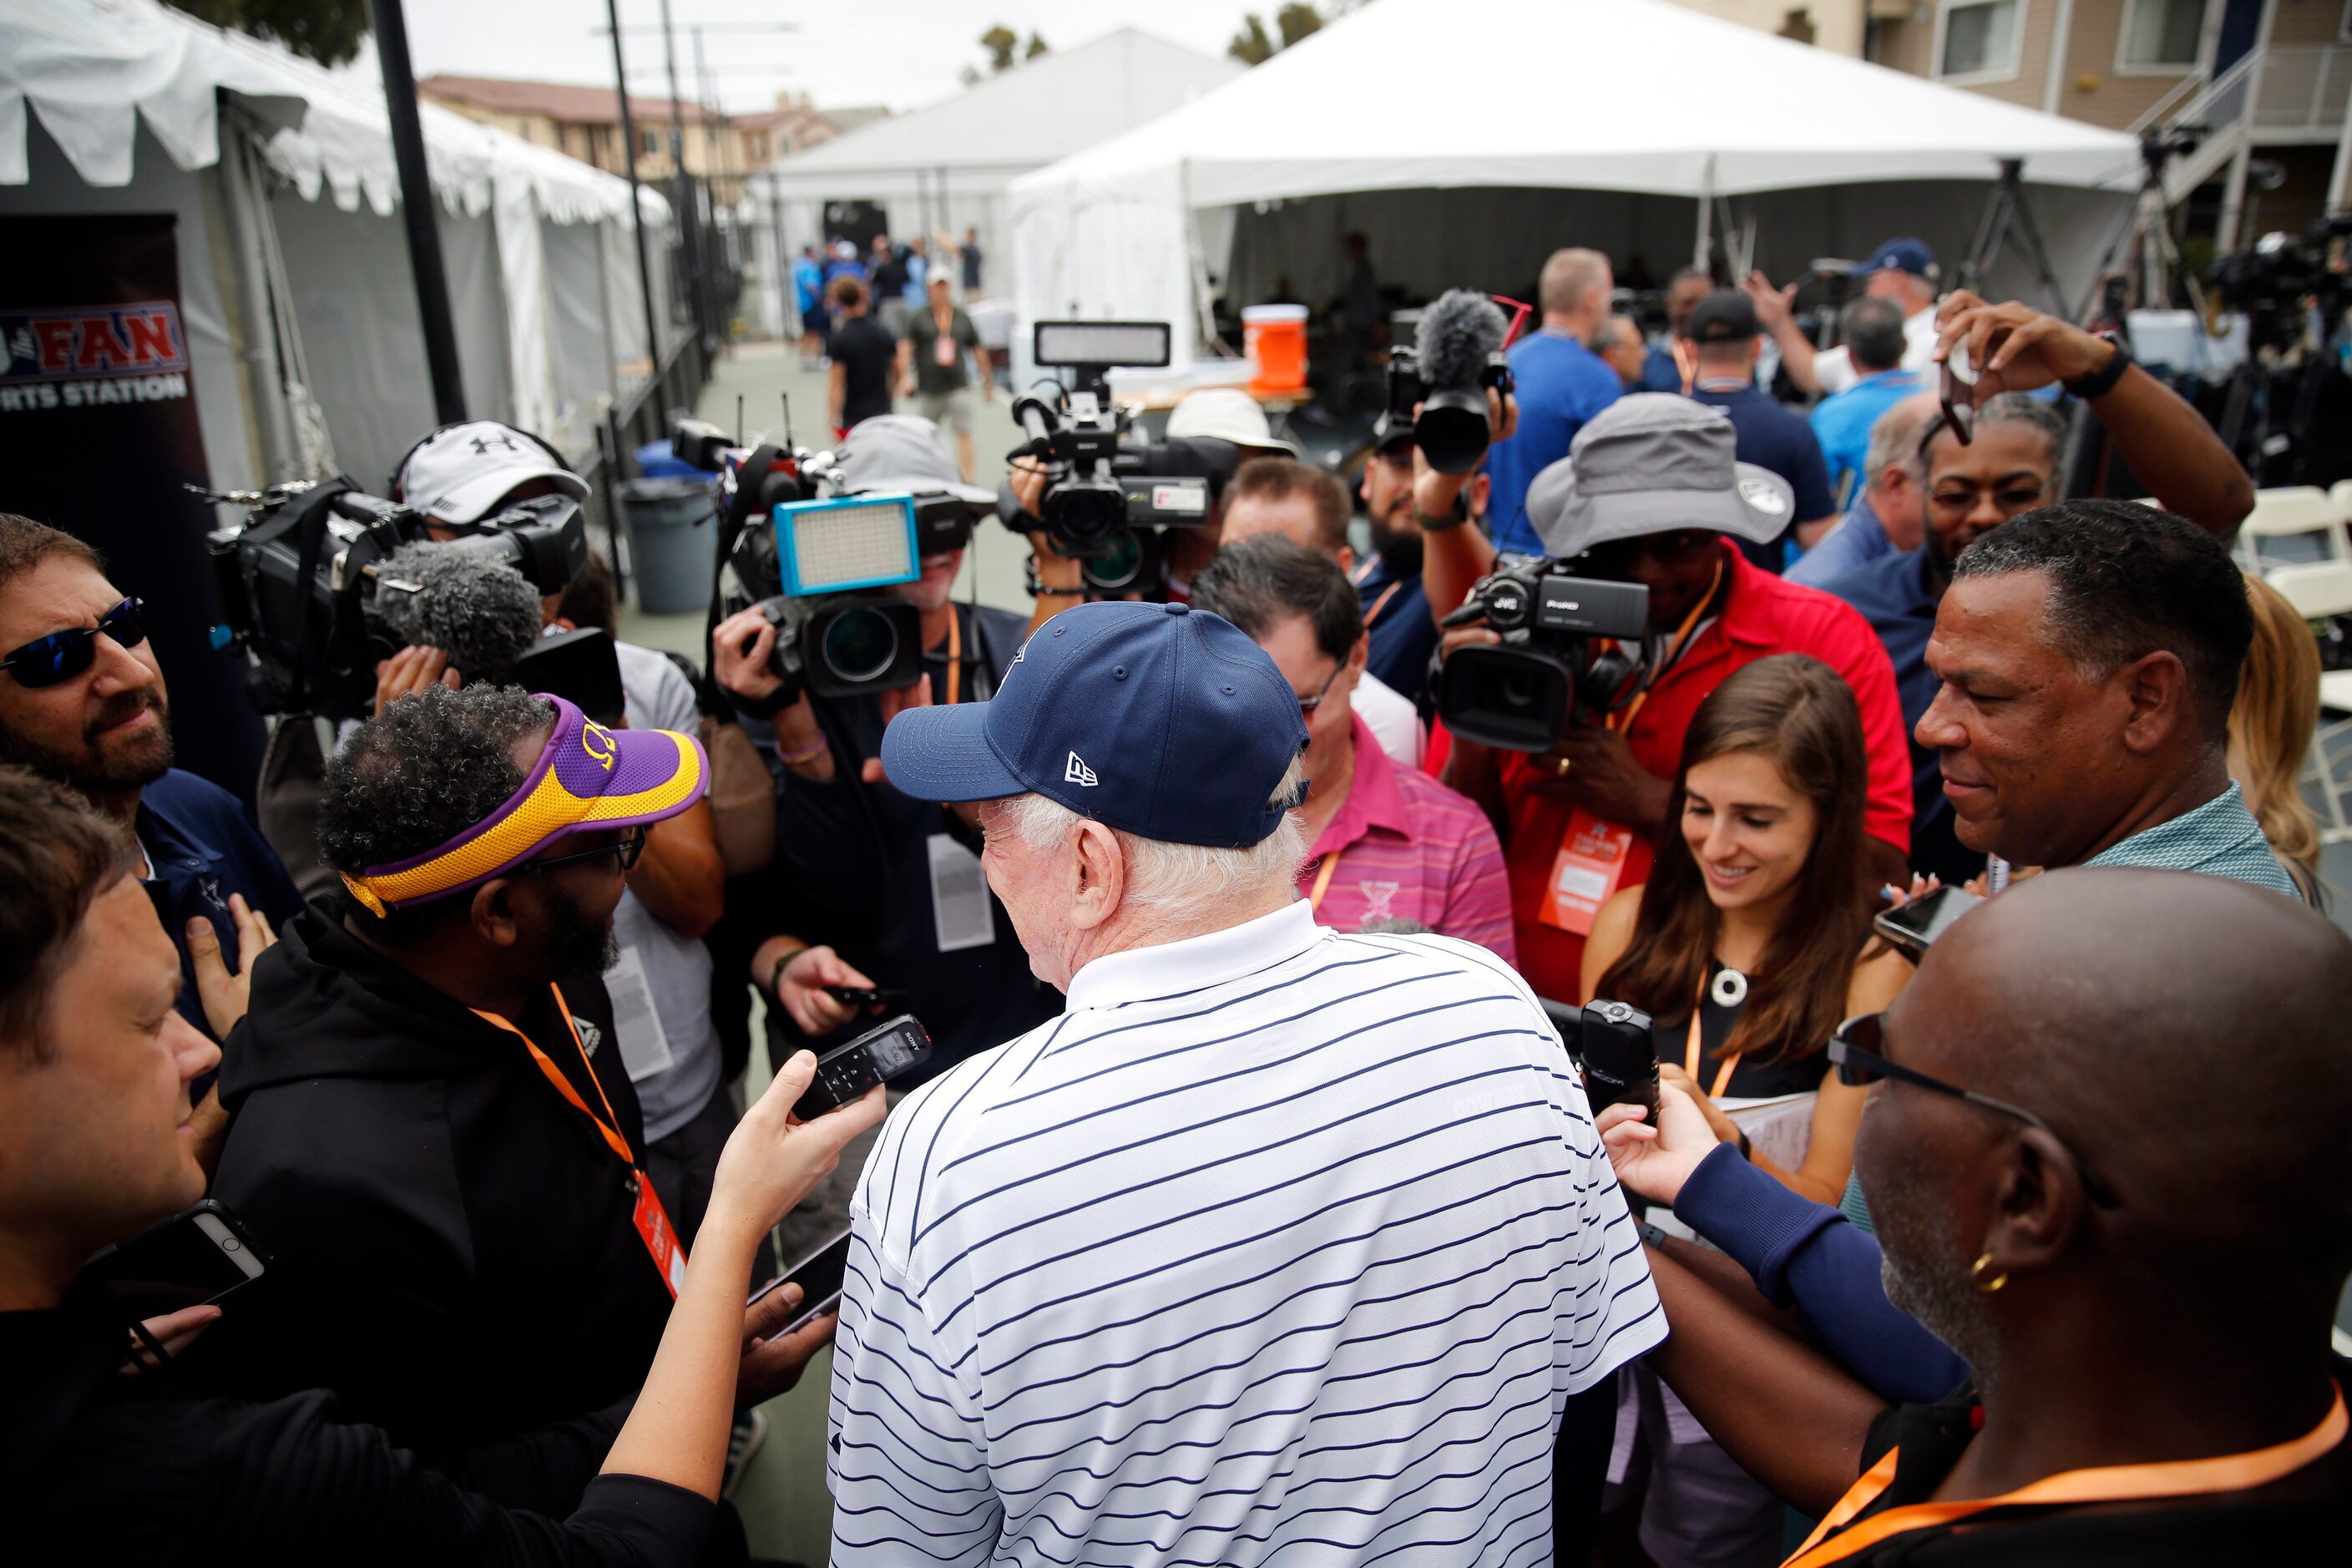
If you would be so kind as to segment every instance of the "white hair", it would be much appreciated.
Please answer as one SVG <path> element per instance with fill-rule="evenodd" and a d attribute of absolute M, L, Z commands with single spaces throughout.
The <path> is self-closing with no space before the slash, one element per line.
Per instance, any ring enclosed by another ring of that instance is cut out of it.
<path fill-rule="evenodd" d="M 1125 880 L 1122 902 L 1169 924 L 1189 923 L 1205 918 L 1219 906 L 1253 900 L 1294 886 L 1308 847 L 1296 810 L 1285 810 L 1276 828 L 1257 845 L 1241 848 L 1218 847 L 1148 839 L 1113 827 L 1124 860 Z M 1003 826 L 1034 849 L 1052 849 L 1063 845 L 1083 819 L 1079 814 L 1043 795 L 1028 794 L 1004 801 Z M 1290 806 L 1303 796 L 1303 761 L 1295 758 L 1269 797 L 1269 805 Z"/>

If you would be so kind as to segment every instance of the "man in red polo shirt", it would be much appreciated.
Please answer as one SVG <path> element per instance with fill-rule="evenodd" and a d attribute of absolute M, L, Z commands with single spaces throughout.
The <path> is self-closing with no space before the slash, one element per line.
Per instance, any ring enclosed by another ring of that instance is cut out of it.
<path fill-rule="evenodd" d="M 1905 882 L 1911 809 L 1908 753 L 1888 657 L 1866 621 L 1844 603 L 1754 568 L 1733 541 L 1777 538 L 1790 520 L 1790 488 L 1775 475 L 1734 459 L 1736 434 L 1720 412 L 1666 394 L 1623 397 L 1580 430 L 1568 458 L 1539 473 L 1526 500 L 1527 514 L 1553 558 L 1580 557 L 1585 574 L 1648 586 L 1651 632 L 1637 651 L 1641 669 L 1599 721 L 1575 721 L 1551 751 L 1528 756 L 1454 739 L 1444 779 L 1486 808 L 1504 835 L 1521 971 L 1539 995 L 1573 1001 L 1591 913 L 1612 892 L 1647 879 L 1654 836 L 1663 828 L 1685 732 L 1700 702 L 1734 670 L 1771 654 L 1805 653 L 1837 668 L 1855 692 L 1869 754 L 1868 827 L 1872 876 Z M 1441 475 L 1417 481 L 1415 505 L 1433 546 L 1469 559 L 1486 547 L 1472 530 L 1454 526 Z M 1440 603 L 1435 574 L 1431 578 L 1433 610 L 1442 619 L 1460 603 Z M 1494 637 L 1472 629 L 1452 637 Z"/>

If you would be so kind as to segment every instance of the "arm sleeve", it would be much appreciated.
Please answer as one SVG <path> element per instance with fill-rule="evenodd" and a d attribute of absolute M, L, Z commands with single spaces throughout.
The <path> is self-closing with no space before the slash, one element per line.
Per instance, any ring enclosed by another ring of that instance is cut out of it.
<path fill-rule="evenodd" d="M 601 1476 L 592 1480 L 567 1519 L 502 1507 L 429 1468 L 375 1428 L 325 1420 L 327 1395 L 310 1394 L 247 1408 L 215 1443 L 204 1495 L 212 1516 L 199 1534 L 235 1544 L 240 1560 L 278 1562 L 447 1563 L 537 1568 L 541 1565 L 640 1565 L 644 1568 L 687 1568 L 699 1561 L 716 1506 L 695 1493 L 640 1476 Z"/>
<path fill-rule="evenodd" d="M 1884 645 L 1858 612 L 1839 601 L 1837 624 L 1827 629 L 1823 647 L 1814 652 L 1843 676 L 1854 694 L 1868 756 L 1865 826 L 1867 833 L 1908 855 L 1913 808 L 1913 780 L 1911 754 L 1891 665 Z"/>
<path fill-rule="evenodd" d="M 826 1479 L 835 1500 L 832 1562 L 835 1565 L 985 1563 L 997 1543 L 1003 1513 L 986 1467 L 986 1444 L 976 1396 L 946 1366 L 951 1356 L 939 1342 L 915 1293 L 874 1244 L 875 1222 L 863 1209 L 853 1211 L 855 1232 L 835 1342 Z"/>
<path fill-rule="evenodd" d="M 1685 1184 L 1675 1205 L 1675 1215 L 1748 1269 L 1762 1293 L 1778 1307 L 1794 1306 L 1811 1334 L 1880 1394 L 1895 1403 L 1938 1399 L 1969 1375 L 1965 1362 L 1886 1299 L 1881 1280 L 1881 1253 L 1876 1242 L 1832 1208 L 1802 1198 L 1745 1160 L 1727 1143 L 1710 1152 Z"/>

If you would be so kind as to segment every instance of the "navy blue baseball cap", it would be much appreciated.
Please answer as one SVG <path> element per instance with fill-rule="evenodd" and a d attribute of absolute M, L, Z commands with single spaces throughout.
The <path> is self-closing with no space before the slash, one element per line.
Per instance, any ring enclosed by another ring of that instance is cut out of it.
<path fill-rule="evenodd" d="M 1938 281 L 1940 271 L 1934 252 L 1925 242 L 1914 237 L 1899 237 L 1885 240 L 1867 260 L 1854 269 L 1858 276 L 1890 268 L 1904 271 L 1931 282 Z"/>
<path fill-rule="evenodd" d="M 1040 794 L 1087 817 L 1150 840 L 1222 847 L 1252 847 L 1276 831 L 1289 805 L 1270 799 L 1307 741 L 1298 697 L 1266 654 L 1223 617 L 1185 605 L 1104 602 L 1075 606 L 1055 616 L 1025 642 L 992 700 L 905 710 L 893 719 L 884 736 L 881 761 L 892 784 L 915 798 L 958 803 Z"/>

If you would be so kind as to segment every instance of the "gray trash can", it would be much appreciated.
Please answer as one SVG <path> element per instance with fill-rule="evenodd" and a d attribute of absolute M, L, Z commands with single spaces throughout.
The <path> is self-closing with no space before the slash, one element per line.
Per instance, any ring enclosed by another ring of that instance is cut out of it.
<path fill-rule="evenodd" d="M 716 494 L 708 481 L 677 479 L 623 480 L 615 490 L 627 526 L 640 608 L 647 614 L 677 614 L 705 610 L 710 602 L 716 564 Z"/>

